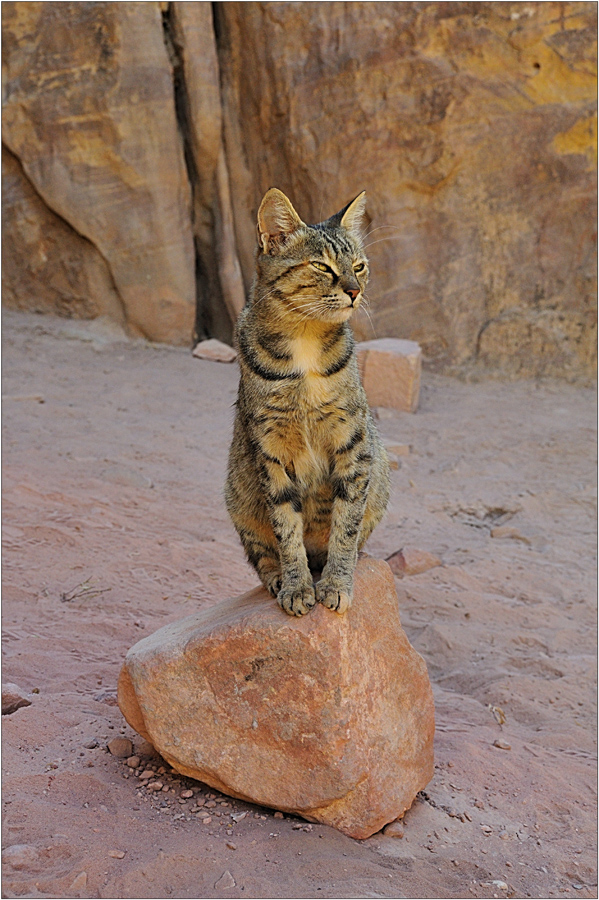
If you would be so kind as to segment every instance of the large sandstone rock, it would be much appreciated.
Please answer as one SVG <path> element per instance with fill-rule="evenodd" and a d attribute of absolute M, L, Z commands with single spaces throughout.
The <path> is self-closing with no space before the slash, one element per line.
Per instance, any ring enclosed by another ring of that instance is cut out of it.
<path fill-rule="evenodd" d="M 69 317 L 94 318 L 103 315 L 123 326 L 125 322 L 123 307 L 105 260 L 91 242 L 84 238 L 46 205 L 33 188 L 17 159 L 3 145 L 2 150 L 2 206 L 3 228 L 2 253 L 2 302 L 6 307 L 52 313 Z"/>
<path fill-rule="evenodd" d="M 319 605 L 305 618 L 288 617 L 262 587 L 168 626 L 136 644 L 128 653 L 119 681 L 118 702 L 129 723 L 179 771 L 233 796 L 329 824 L 356 838 L 365 838 L 402 815 L 433 775 L 434 712 L 431 688 L 424 662 L 409 643 L 401 626 L 392 573 L 385 563 L 365 557 L 357 564 L 354 605 L 343 618 Z"/>
<path fill-rule="evenodd" d="M 394 337 L 418 341 L 427 359 L 446 365 L 481 363 L 508 373 L 573 375 L 592 372 L 596 361 L 595 265 L 596 121 L 596 5 L 591 3 L 333 3 L 232 2 L 215 4 L 227 150 L 239 254 L 246 282 L 252 276 L 255 214 L 264 191 L 274 185 L 286 192 L 307 222 L 321 221 L 364 188 L 368 195 L 371 317 L 356 321 L 359 338 Z"/>
<path fill-rule="evenodd" d="M 190 211 L 191 197 L 175 110 L 172 70 L 164 41 L 160 8 L 158 3 L 18 3 L 2 5 L 3 47 L 3 141 L 23 166 L 23 171 L 46 205 L 95 247 L 107 264 L 131 331 L 154 340 L 190 344 L 195 318 L 195 259 Z"/>

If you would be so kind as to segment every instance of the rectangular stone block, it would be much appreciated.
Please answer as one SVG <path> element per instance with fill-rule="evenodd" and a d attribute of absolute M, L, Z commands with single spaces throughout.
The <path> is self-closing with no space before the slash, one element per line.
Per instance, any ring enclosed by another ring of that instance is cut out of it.
<path fill-rule="evenodd" d="M 371 407 L 381 406 L 407 412 L 415 412 L 418 406 L 422 363 L 422 355 L 420 345 L 413 341 L 390 338 L 384 338 L 356 343 L 361 380 Z"/>

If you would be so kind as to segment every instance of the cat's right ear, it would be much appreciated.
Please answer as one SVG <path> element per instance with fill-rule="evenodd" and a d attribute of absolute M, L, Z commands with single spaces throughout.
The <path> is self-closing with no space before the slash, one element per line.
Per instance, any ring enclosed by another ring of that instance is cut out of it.
<path fill-rule="evenodd" d="M 258 220 L 257 227 L 259 244 L 264 253 L 269 254 L 276 252 L 285 244 L 291 235 L 305 225 L 296 212 L 286 195 L 276 188 L 271 188 L 266 193 L 261 203 L 258 213 Z"/>

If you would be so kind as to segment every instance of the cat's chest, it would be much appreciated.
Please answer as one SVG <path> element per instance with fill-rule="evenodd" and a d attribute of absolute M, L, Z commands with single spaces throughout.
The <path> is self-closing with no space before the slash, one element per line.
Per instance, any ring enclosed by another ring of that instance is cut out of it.
<path fill-rule="evenodd" d="M 324 364 L 322 340 L 310 335 L 296 338 L 289 342 L 293 363 L 293 369 L 302 376 L 297 384 L 298 402 L 306 408 L 306 412 L 320 408 L 324 404 L 329 403 L 335 394 L 335 386 L 329 377 L 323 374 Z"/>

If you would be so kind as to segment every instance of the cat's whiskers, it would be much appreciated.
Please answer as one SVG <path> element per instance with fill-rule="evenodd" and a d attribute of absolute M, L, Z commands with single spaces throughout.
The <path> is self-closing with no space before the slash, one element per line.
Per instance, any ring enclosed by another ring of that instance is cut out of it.
<path fill-rule="evenodd" d="M 401 238 L 398 236 L 388 236 L 386 237 L 380 238 L 364 246 L 364 249 L 368 249 L 378 243 L 385 241 L 395 240 L 399 240 Z"/>
<path fill-rule="evenodd" d="M 387 224 L 383 225 L 375 227 L 377 228 L 372 229 L 365 234 L 365 238 L 367 238 L 371 235 L 378 230 L 392 228 L 390 229 L 400 230 L 398 226 Z"/>

